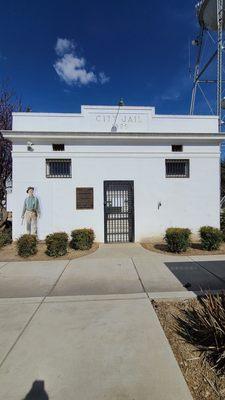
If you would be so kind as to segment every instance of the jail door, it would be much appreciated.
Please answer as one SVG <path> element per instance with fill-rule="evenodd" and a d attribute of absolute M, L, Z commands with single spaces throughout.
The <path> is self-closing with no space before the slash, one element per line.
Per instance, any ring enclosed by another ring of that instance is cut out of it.
<path fill-rule="evenodd" d="M 134 242 L 134 198 L 133 181 L 104 181 L 104 221 L 105 241 L 106 243 L 123 242 Z"/>

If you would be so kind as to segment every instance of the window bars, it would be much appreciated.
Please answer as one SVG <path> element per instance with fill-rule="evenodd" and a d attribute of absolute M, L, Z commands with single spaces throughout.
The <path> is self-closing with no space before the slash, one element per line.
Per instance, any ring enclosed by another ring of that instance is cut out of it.
<path fill-rule="evenodd" d="M 55 151 L 64 151 L 65 149 L 65 145 L 63 144 L 52 144 L 52 150 Z"/>
<path fill-rule="evenodd" d="M 71 169 L 71 159 L 47 159 L 46 162 L 46 177 L 49 178 L 69 178 L 72 176 Z"/>
<path fill-rule="evenodd" d="M 165 159 L 166 173 L 166 178 L 189 178 L 189 171 L 190 169 L 189 164 L 189 160 L 187 159 L 167 159 L 166 161 Z"/>

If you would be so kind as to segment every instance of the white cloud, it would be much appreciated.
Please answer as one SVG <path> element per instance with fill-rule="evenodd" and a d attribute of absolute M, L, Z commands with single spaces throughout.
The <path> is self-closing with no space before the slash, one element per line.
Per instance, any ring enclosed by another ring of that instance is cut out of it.
<path fill-rule="evenodd" d="M 103 72 L 100 72 L 99 75 L 99 80 L 101 84 L 103 84 L 109 82 L 110 78 L 106 76 L 107 75 Z"/>
<path fill-rule="evenodd" d="M 86 85 L 91 82 L 96 82 L 97 80 L 96 76 L 92 71 L 88 72 L 85 68 L 85 62 L 84 58 L 79 58 L 72 54 L 65 54 L 63 57 L 58 59 L 54 65 L 55 70 L 62 80 L 64 80 L 67 84 L 72 85 Z"/>
<path fill-rule="evenodd" d="M 63 38 L 58 38 L 56 44 L 55 49 L 56 53 L 58 56 L 62 56 L 67 53 L 72 52 L 74 52 L 73 51 L 75 47 L 74 42 L 71 40 L 65 39 L 67 38 L 61 39 Z"/>
<path fill-rule="evenodd" d="M 55 50 L 58 57 L 56 61 L 53 66 L 56 72 L 61 79 L 69 85 L 75 85 L 79 86 L 82 85 L 86 85 L 90 83 L 99 83 L 103 84 L 109 81 L 110 78 L 106 76 L 105 72 L 100 72 L 98 76 L 92 71 L 87 69 L 86 61 L 83 57 L 79 57 L 75 51 L 75 46 L 73 41 L 65 39 L 58 38 L 56 43 Z"/>

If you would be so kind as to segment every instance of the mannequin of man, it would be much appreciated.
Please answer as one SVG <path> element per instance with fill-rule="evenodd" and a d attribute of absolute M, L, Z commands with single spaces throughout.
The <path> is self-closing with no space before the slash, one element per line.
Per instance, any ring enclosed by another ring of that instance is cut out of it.
<path fill-rule="evenodd" d="M 26 227 L 26 233 L 31 234 L 37 234 L 37 219 L 40 215 L 40 210 L 38 198 L 34 196 L 34 188 L 32 187 L 28 187 L 26 191 L 28 194 L 27 198 L 25 199 L 22 214 L 22 223 L 25 217 Z"/>

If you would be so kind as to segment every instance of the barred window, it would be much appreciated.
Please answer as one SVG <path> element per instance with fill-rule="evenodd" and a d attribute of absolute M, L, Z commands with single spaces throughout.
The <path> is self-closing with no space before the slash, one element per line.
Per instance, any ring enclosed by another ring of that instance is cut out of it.
<path fill-rule="evenodd" d="M 46 162 L 46 177 L 49 178 L 69 178 L 72 176 L 71 171 L 71 159 L 47 159 Z"/>
<path fill-rule="evenodd" d="M 65 148 L 64 144 L 52 144 L 52 147 L 53 151 L 64 151 L 65 149 Z"/>
<path fill-rule="evenodd" d="M 189 178 L 189 160 L 187 159 L 167 159 L 166 161 L 165 159 L 166 173 L 166 177 L 169 178 Z"/>

